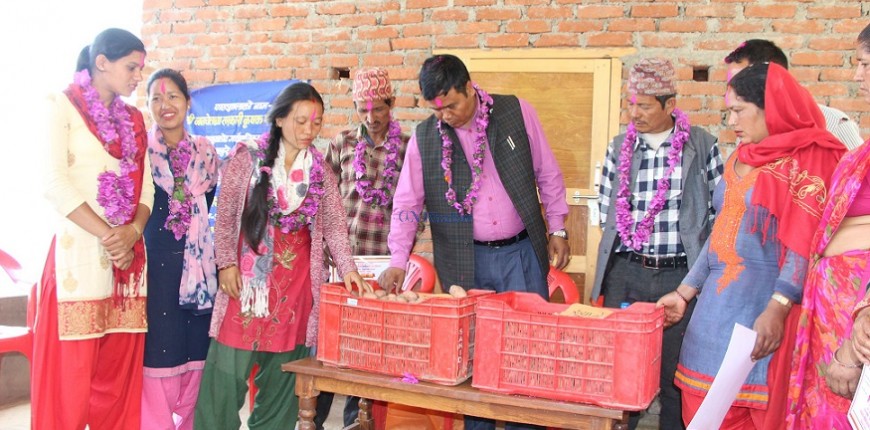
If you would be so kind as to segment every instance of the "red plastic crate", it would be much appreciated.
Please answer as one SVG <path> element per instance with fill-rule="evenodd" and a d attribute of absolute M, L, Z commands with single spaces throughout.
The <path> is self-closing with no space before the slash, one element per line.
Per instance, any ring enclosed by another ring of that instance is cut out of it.
<path fill-rule="evenodd" d="M 473 379 L 472 386 L 483 390 L 585 403 L 624 410 L 642 410 L 647 408 L 659 390 L 663 311 L 651 303 L 635 303 L 623 310 L 617 310 L 603 319 L 555 315 L 570 307 L 563 304 L 549 304 L 536 294 L 510 292 L 482 298 L 478 303 Z"/>
<path fill-rule="evenodd" d="M 431 298 L 421 303 L 413 304 L 355 297 L 346 291 L 343 285 L 326 284 L 321 287 L 321 295 L 317 357 L 323 364 L 401 377 L 408 372 L 420 380 L 447 385 L 459 385 L 471 376 L 474 348 L 475 306 L 479 298 L 493 292 L 471 289 L 466 298 Z"/>

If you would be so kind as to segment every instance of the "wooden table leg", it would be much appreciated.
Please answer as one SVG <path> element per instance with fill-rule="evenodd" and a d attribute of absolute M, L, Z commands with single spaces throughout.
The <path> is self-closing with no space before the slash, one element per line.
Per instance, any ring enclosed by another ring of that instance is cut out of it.
<path fill-rule="evenodd" d="M 613 430 L 628 430 L 629 428 L 629 412 L 628 414 L 627 412 L 623 414 L 623 419 L 613 425 Z"/>
<path fill-rule="evenodd" d="M 316 430 L 316 426 L 314 422 L 314 418 L 316 414 L 316 408 L 317 398 L 319 391 L 314 388 L 314 377 L 309 375 L 301 375 L 297 374 L 296 393 L 299 398 L 299 411 L 298 415 L 299 419 L 299 430 Z"/>
<path fill-rule="evenodd" d="M 358 421 L 360 425 L 360 430 L 375 430 L 374 420 L 372 414 L 372 401 L 368 399 L 364 398 L 360 398 L 359 402 L 359 406 Z"/>

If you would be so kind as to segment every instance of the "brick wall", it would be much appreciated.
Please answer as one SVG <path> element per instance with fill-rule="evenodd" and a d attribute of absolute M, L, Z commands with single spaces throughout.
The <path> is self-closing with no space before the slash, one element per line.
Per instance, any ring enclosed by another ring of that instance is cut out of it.
<path fill-rule="evenodd" d="M 775 41 L 789 56 L 793 72 L 821 102 L 843 110 L 858 120 L 865 138 L 870 134 L 870 107 L 857 95 L 857 85 L 852 83 L 854 42 L 859 31 L 869 22 L 870 5 L 856 0 L 793 1 L 747 0 L 602 2 L 598 0 L 404 0 L 396 1 L 144 0 L 142 35 L 149 52 L 148 67 L 172 67 L 182 70 L 194 88 L 220 83 L 296 78 L 310 80 L 323 94 L 327 104 L 325 137 L 354 122 L 349 81 L 338 79 L 338 69 L 355 69 L 362 66 L 388 67 L 398 95 L 396 114 L 407 132 L 428 113 L 418 107 L 416 75 L 422 61 L 436 49 L 464 48 L 609 47 L 636 47 L 638 53 L 624 60 L 629 65 L 640 56 L 666 56 L 678 67 L 680 97 L 677 104 L 689 113 L 694 124 L 705 126 L 724 141 L 733 141 L 733 136 L 722 127 L 724 118 L 722 97 L 725 74 L 722 58 L 746 38 L 767 38 Z M 693 69 L 709 67 L 709 82 L 693 82 Z"/>

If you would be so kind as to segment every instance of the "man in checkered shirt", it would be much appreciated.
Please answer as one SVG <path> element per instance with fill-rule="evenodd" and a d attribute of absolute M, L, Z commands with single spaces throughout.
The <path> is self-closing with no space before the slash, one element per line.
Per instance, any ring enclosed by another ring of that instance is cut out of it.
<path fill-rule="evenodd" d="M 379 256 L 389 255 L 387 241 L 392 215 L 392 204 L 393 196 L 403 162 L 409 136 L 401 133 L 398 123 L 392 118 L 391 110 L 395 102 L 387 70 L 377 68 L 358 70 L 353 81 L 353 96 L 354 108 L 360 124 L 354 129 L 344 130 L 330 143 L 325 159 L 338 178 L 339 189 L 347 215 L 347 224 L 353 255 Z M 333 398 L 332 393 L 320 393 L 315 420 L 319 430 L 327 417 Z M 359 397 L 348 397 L 344 410 L 343 422 L 346 427 L 352 425 L 358 414 Z"/>
<path fill-rule="evenodd" d="M 701 251 L 712 228 L 713 214 L 712 195 L 724 168 L 714 136 L 699 127 L 690 126 L 687 117 L 677 109 L 674 69 L 669 60 L 651 58 L 640 61 L 630 69 L 628 89 L 630 132 L 615 137 L 609 146 L 603 168 L 599 192 L 600 222 L 603 229 L 592 292 L 593 301 L 603 293 L 605 307 L 617 307 L 637 301 L 654 303 L 678 286 Z M 682 323 L 664 330 L 661 366 L 661 409 L 659 424 L 661 429 L 683 429 L 680 392 L 673 383 L 683 335 L 695 303 L 690 303 Z M 632 414 L 629 428 L 636 428 L 640 414 Z"/>

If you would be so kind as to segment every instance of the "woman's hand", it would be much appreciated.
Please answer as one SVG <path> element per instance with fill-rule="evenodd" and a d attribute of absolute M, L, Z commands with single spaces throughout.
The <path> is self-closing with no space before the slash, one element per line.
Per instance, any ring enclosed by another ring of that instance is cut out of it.
<path fill-rule="evenodd" d="M 850 399 L 854 396 L 863 366 L 853 366 L 860 363 L 854 354 L 852 345 L 850 340 L 846 340 L 840 348 L 834 352 L 834 357 L 828 365 L 825 374 L 825 379 L 828 386 L 832 392 L 840 396 Z"/>
<path fill-rule="evenodd" d="M 353 287 L 355 283 L 357 288 L 360 295 L 364 292 L 372 292 L 373 290 L 371 286 L 361 277 L 357 271 L 353 271 L 346 274 L 343 279 L 345 284 L 346 289 L 350 292 L 353 292 Z"/>
<path fill-rule="evenodd" d="M 854 321 L 852 329 L 850 347 L 850 353 L 854 355 L 856 360 L 866 364 L 870 364 L 870 307 L 866 307 L 859 312 Z"/>
<path fill-rule="evenodd" d="M 789 312 L 790 308 L 772 299 L 768 303 L 767 308 L 762 313 L 754 322 L 753 329 L 758 334 L 754 348 L 751 354 L 751 358 L 756 361 L 761 359 L 774 352 L 780 346 L 784 331 L 784 322 Z"/>
<path fill-rule="evenodd" d="M 680 322 L 684 316 L 687 309 L 689 301 L 697 294 L 697 290 L 690 286 L 681 284 L 676 290 L 661 297 L 656 303 L 656 308 L 664 307 L 665 318 L 664 325 L 667 328 Z"/>
<path fill-rule="evenodd" d="M 109 254 L 110 258 L 114 261 L 132 248 L 135 242 L 139 240 L 140 235 L 136 227 L 131 224 L 127 224 L 113 227 L 105 234 L 101 237 L 101 243 L 106 249 Z"/>
<path fill-rule="evenodd" d="M 230 297 L 237 300 L 240 296 L 240 291 L 242 284 L 240 272 L 237 266 L 233 265 L 220 270 L 218 275 L 219 279 L 219 288 Z"/>
<path fill-rule="evenodd" d="M 113 265 L 122 271 L 127 269 L 131 264 L 134 258 L 134 252 L 131 250 L 129 250 L 121 256 L 116 259 L 113 259 Z"/>

